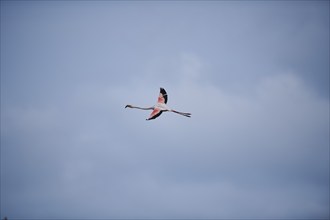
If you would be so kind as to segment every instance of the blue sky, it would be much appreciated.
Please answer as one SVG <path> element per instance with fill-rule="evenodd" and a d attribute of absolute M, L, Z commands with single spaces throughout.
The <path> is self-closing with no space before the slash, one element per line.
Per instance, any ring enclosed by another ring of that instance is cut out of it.
<path fill-rule="evenodd" d="M 1 1 L 1 217 L 16 218 L 269 218 L 329 218 L 329 1 L 323 1 L 128 1 Z M 154 121 L 145 121 L 151 112 L 123 108 L 127 104 L 150 106 L 155 104 L 161 86 L 169 92 L 168 105 L 177 110 L 192 113 L 192 119 L 166 112 Z"/>

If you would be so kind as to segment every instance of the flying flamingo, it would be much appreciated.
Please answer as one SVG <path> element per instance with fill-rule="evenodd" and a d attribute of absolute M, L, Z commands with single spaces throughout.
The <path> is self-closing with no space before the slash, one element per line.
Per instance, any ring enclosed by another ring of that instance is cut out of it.
<path fill-rule="evenodd" d="M 134 108 L 144 110 L 153 110 L 150 116 L 145 120 L 151 120 L 156 118 L 162 114 L 162 112 L 166 112 L 167 111 L 176 113 L 187 117 L 191 117 L 191 113 L 187 113 L 181 112 L 171 109 L 166 105 L 168 98 L 168 96 L 164 88 L 160 88 L 160 92 L 159 94 L 157 103 L 154 106 L 145 108 L 143 107 L 138 107 L 130 105 L 126 105 L 125 108 Z"/>

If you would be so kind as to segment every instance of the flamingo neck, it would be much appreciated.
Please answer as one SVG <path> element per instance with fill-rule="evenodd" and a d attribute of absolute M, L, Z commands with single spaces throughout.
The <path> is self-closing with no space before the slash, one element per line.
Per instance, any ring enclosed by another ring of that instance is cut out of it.
<path fill-rule="evenodd" d="M 151 107 L 142 107 L 132 106 L 132 108 L 134 108 L 144 110 L 152 110 L 155 108 Z"/>

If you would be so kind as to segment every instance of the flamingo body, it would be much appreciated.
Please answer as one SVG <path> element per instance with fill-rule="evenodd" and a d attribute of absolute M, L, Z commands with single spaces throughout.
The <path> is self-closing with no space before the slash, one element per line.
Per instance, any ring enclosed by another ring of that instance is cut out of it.
<path fill-rule="evenodd" d="M 130 108 L 135 108 L 143 110 L 153 110 L 149 117 L 145 120 L 152 120 L 160 116 L 163 112 L 167 112 L 167 111 L 176 113 L 187 117 L 191 117 L 191 114 L 189 113 L 179 112 L 175 110 L 170 109 L 166 104 L 168 99 L 168 96 L 164 88 L 160 88 L 160 91 L 157 102 L 154 106 L 145 108 L 141 107 L 134 106 L 130 105 L 126 105 L 125 108 L 129 107 Z"/>

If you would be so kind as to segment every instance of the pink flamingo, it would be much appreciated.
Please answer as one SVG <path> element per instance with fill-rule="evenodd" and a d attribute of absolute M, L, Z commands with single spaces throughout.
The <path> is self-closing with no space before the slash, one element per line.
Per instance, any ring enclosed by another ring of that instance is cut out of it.
<path fill-rule="evenodd" d="M 134 106 L 130 105 L 126 105 L 125 108 L 134 108 L 144 110 L 153 110 L 150 116 L 145 120 L 151 120 L 156 118 L 162 114 L 162 112 L 166 112 L 167 111 L 176 113 L 187 117 L 191 117 L 191 113 L 187 113 L 181 112 L 171 109 L 166 105 L 168 98 L 167 98 L 168 96 L 164 88 L 160 88 L 160 92 L 159 94 L 157 103 L 154 106 L 145 108 L 141 107 Z"/>

